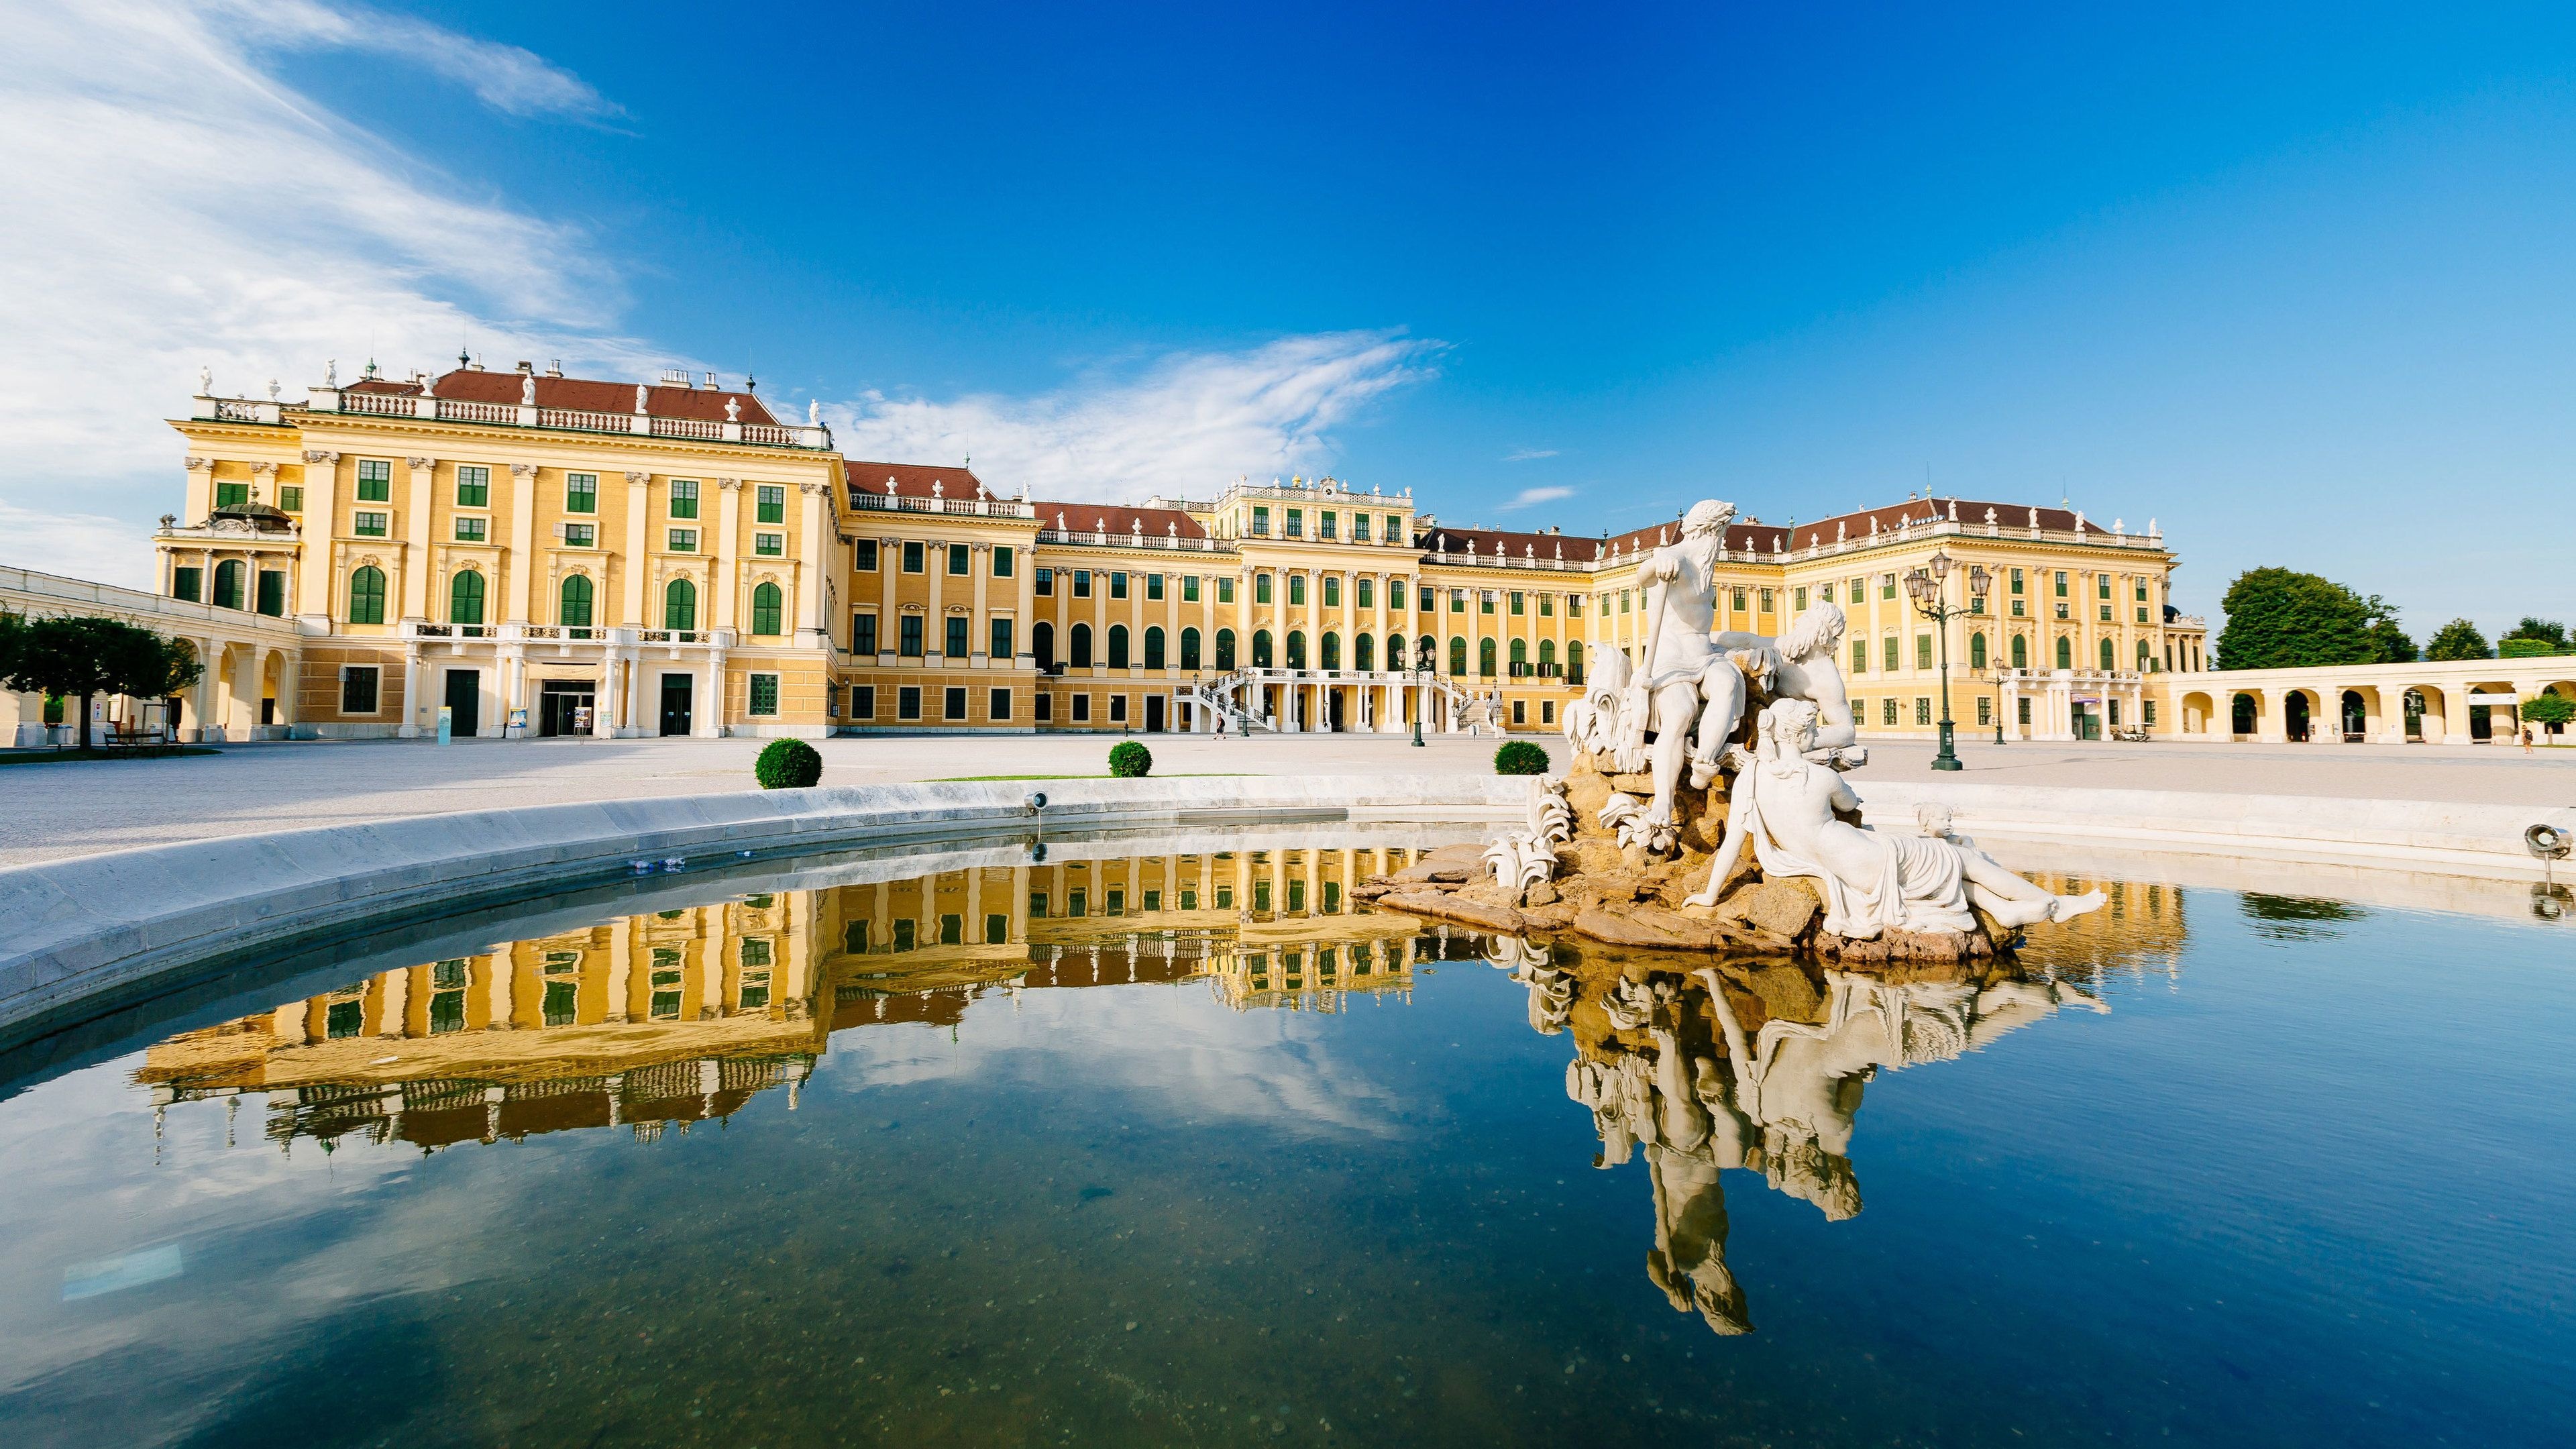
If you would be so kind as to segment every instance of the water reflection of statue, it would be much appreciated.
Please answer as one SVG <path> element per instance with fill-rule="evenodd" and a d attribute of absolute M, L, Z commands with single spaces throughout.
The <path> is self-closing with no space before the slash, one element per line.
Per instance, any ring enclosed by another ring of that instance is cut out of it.
<path fill-rule="evenodd" d="M 1730 798 L 1726 835 L 1713 859 L 1708 883 L 1691 903 L 1713 906 L 1749 844 L 1767 879 L 1801 876 L 1819 881 L 1825 901 L 1824 931 L 1855 940 L 1874 939 L 1883 932 L 1968 932 L 1977 924 L 1971 903 L 2007 927 L 2074 918 L 2103 904 L 2100 891 L 2072 897 L 2049 896 L 1981 854 L 1936 837 L 1887 834 L 1847 823 L 1836 812 L 1858 812 L 1859 801 L 1839 774 L 1806 758 L 1817 741 L 1818 709 L 1812 702 L 1786 698 L 1764 709 L 1756 755 L 1740 771 Z"/>

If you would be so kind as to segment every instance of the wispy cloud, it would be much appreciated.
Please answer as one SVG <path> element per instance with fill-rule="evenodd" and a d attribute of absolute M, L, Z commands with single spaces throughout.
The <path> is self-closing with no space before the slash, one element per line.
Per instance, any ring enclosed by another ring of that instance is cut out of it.
<path fill-rule="evenodd" d="M 1027 398 L 973 395 L 947 401 L 868 394 L 851 404 L 829 409 L 839 443 L 852 457 L 904 461 L 974 459 L 977 473 L 999 491 L 1067 501 L 1124 500 L 1155 492 L 1201 498 L 1239 475 L 1292 471 L 1327 464 L 1333 451 L 1329 431 L 1394 389 L 1431 377 L 1441 344 L 1383 330 L 1292 336 L 1243 351 L 1182 353 L 1163 357 L 1135 372 L 1096 371 L 1055 392 Z"/>
<path fill-rule="evenodd" d="M 1560 500 L 1574 496 L 1576 492 L 1574 488 L 1558 486 L 1526 488 L 1514 496 L 1512 500 L 1497 507 L 1502 511 L 1513 511 Z"/>
<path fill-rule="evenodd" d="M 1506 463 L 1515 463 L 1555 457 L 1559 455 L 1559 449 L 1531 449 L 1525 448 L 1516 450 L 1502 457 L 1499 461 Z"/>
<path fill-rule="evenodd" d="M 60 516 L 68 496 L 81 514 L 82 552 L 44 556 L 16 529 L 0 537 L 8 562 L 83 564 L 112 582 L 141 583 L 150 573 L 143 529 L 177 497 L 179 447 L 158 420 L 180 410 L 200 364 L 215 368 L 219 390 L 252 394 L 277 376 L 295 397 L 335 355 L 351 371 L 367 346 L 394 369 L 426 365 L 465 339 L 516 356 L 559 356 L 633 376 L 671 359 L 610 331 L 623 297 L 578 233 L 490 202 L 463 198 L 450 181 L 282 83 L 267 67 L 281 47 L 323 45 L 370 49 L 464 80 L 487 102 L 515 114 L 614 115 L 587 85 L 531 55 L 371 11 L 160 0 L 0 0 L 0 32 L 11 36 L 12 61 L 0 81 L 0 193 L 0 332 L 0 501 Z M 109 533 L 101 518 L 128 528 L 123 567 L 96 558 Z"/>

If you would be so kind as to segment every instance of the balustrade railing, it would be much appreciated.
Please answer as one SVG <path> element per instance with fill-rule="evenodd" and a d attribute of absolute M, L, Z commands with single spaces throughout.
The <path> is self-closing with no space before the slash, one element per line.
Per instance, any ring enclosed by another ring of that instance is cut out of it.
<path fill-rule="evenodd" d="M 897 495 L 856 491 L 854 496 L 858 509 L 869 511 L 915 512 L 967 516 L 1029 518 L 1034 516 L 1034 506 L 1026 501 L 992 498 L 955 498 Z"/>
<path fill-rule="evenodd" d="M 1047 529 L 1039 530 L 1038 541 L 1043 544 L 1080 545 L 1217 553 L 1230 553 L 1236 551 L 1231 541 L 1207 537 L 1144 534 L 1133 532 L 1122 534 L 1099 530 Z"/>

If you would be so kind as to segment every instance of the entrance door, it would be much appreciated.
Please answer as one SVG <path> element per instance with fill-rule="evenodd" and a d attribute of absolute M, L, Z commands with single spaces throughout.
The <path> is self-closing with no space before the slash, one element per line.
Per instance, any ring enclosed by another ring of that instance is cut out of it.
<path fill-rule="evenodd" d="M 664 674 L 662 678 L 661 697 L 660 734 L 664 736 L 684 736 L 691 733 L 694 677 L 686 674 Z"/>
<path fill-rule="evenodd" d="M 543 738 L 585 733 L 582 722 L 590 716 L 580 713 L 594 707 L 595 685 L 589 680 L 547 680 L 541 682 L 538 734 Z"/>
<path fill-rule="evenodd" d="M 450 669 L 446 672 L 445 702 L 452 712 L 451 737 L 471 737 L 479 731 L 479 670 Z"/>
<path fill-rule="evenodd" d="M 1166 731 L 1166 715 L 1167 699 L 1158 695 L 1148 695 L 1145 700 L 1145 730 L 1150 733 L 1159 733 Z"/>

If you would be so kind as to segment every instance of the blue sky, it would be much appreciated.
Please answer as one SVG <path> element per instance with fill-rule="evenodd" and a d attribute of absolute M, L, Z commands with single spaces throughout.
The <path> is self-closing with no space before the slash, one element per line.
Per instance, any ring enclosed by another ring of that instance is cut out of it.
<path fill-rule="evenodd" d="M 207 363 L 225 392 L 317 381 L 324 357 L 423 368 L 466 341 L 498 366 L 530 354 L 621 377 L 666 363 L 759 374 L 764 392 L 822 402 L 851 448 L 934 462 L 967 454 L 1000 486 L 1075 498 L 1211 492 L 1236 475 L 1329 471 L 1364 486 L 1411 487 L 1446 521 L 1632 527 L 1714 494 L 1775 522 L 1935 491 L 2077 505 L 2098 519 L 2160 520 L 2183 555 L 2179 600 L 2208 610 L 2238 569 L 2272 562 L 2317 570 L 2398 602 L 2419 638 L 2450 615 L 2569 614 L 2568 553 L 2576 52 L 2565 7 L 1844 7 L 1074 8 L 328 7 L 240 0 L 112 0 L 69 17 L 21 0 L 33 66 L 0 83 L 0 123 L 63 140 L 0 159 L 39 206 L 0 227 L 0 295 L 18 294 L 17 403 L 0 402 L 0 533 L 132 554 L 124 528 L 175 504 L 175 449 L 157 427 Z M 38 517 L 78 480 L 90 533 Z M 114 445 L 76 447 L 60 419 L 93 414 Z"/>

